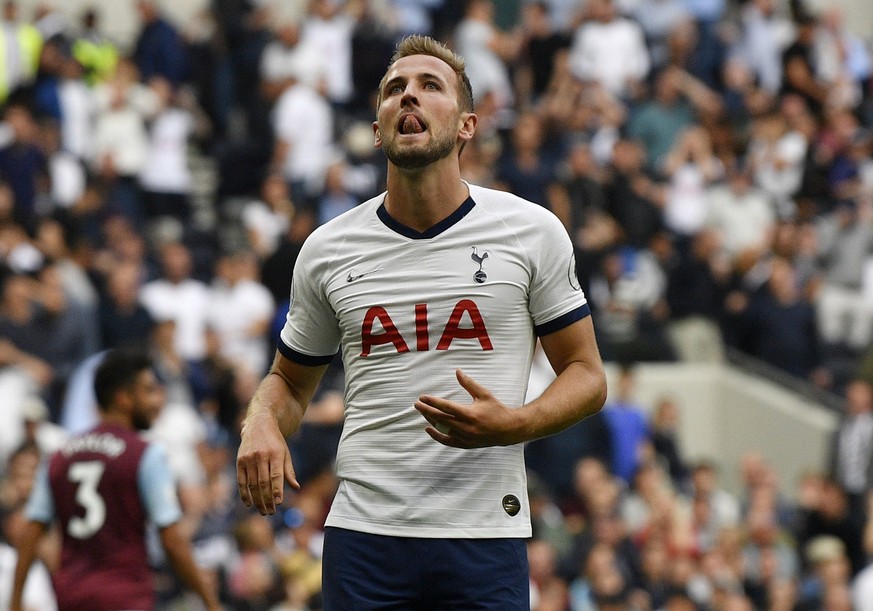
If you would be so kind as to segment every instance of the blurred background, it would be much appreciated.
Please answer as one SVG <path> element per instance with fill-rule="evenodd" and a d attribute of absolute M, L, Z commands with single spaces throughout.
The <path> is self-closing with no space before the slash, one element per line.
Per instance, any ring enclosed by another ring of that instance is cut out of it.
<path fill-rule="evenodd" d="M 287 307 L 291 275 L 301 243 L 314 228 L 384 190 L 385 159 L 372 145 L 373 94 L 398 40 L 412 32 L 435 35 L 465 56 L 479 116 L 478 134 L 460 159 L 465 180 L 511 191 L 556 213 L 576 246 L 577 276 L 589 299 L 609 379 L 608 403 L 599 415 L 526 448 L 535 536 L 529 542 L 533 609 L 873 610 L 873 283 L 873 4 L 860 0 L 368 0 L 122 0 L 0 1 L 0 477 L 1 559 L 9 556 L 38 461 L 96 421 L 91 378 L 104 350 L 133 343 L 150 349 L 167 390 L 167 404 L 150 437 L 168 446 L 198 560 L 219 586 L 227 609 L 276 611 L 320 609 L 321 528 L 336 485 L 332 464 L 342 425 L 342 363 L 333 363 L 290 446 L 302 487 L 271 520 L 245 510 L 236 497 L 234 464 L 241 415 L 272 357 Z M 153 548 L 162 609 L 198 609 Z M 529 383 L 531 400 L 551 381 L 550 367 L 538 351 Z M 58 562 L 56 538 L 41 549 L 43 579 Z M 46 580 L 29 604 L 40 611 L 54 608 Z M 12 568 L 0 561 L 0 611 Z"/>

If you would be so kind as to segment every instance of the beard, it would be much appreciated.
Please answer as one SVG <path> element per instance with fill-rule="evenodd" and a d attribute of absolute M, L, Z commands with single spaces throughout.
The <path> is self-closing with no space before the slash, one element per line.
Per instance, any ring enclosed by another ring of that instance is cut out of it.
<path fill-rule="evenodd" d="M 146 431 L 150 429 L 154 419 L 150 414 L 140 411 L 134 411 L 132 415 L 132 424 L 134 429 L 138 431 Z"/>
<path fill-rule="evenodd" d="M 409 170 L 422 168 L 445 158 L 453 153 L 456 141 L 456 135 L 448 130 L 444 130 L 440 132 L 431 132 L 431 139 L 426 145 L 399 146 L 398 139 L 388 140 L 383 139 L 383 152 L 391 163 L 399 168 Z"/>

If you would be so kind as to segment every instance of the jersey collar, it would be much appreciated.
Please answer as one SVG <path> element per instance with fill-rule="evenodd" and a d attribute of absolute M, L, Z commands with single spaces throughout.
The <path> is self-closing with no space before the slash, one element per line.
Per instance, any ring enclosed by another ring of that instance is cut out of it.
<path fill-rule="evenodd" d="M 469 196 L 457 209 L 448 216 L 434 225 L 422 232 L 420 232 L 405 225 L 390 216 L 386 209 L 383 201 L 377 209 L 377 215 L 386 227 L 399 234 L 411 239 L 427 239 L 435 237 L 442 233 L 457 223 L 467 215 L 474 207 L 476 202 Z"/>

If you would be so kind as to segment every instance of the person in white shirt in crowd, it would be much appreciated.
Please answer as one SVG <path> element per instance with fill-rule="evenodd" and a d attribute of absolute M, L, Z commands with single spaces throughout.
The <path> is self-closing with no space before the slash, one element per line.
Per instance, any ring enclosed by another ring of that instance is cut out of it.
<path fill-rule="evenodd" d="M 95 98 L 92 91 L 85 82 L 83 65 L 73 56 L 71 45 L 64 37 L 58 37 L 47 41 L 42 50 L 40 71 L 56 97 L 58 107 L 56 112 L 49 112 L 59 120 L 61 148 L 68 153 L 83 161 L 90 158 L 94 126 Z"/>
<path fill-rule="evenodd" d="M 149 144 L 146 122 L 159 108 L 158 101 L 149 88 L 139 82 L 138 70 L 131 60 L 120 59 L 114 79 L 95 88 L 97 107 L 90 168 L 111 186 L 109 197 L 120 211 L 137 224 L 143 222 L 139 194 L 138 175 L 145 166 Z"/>
<path fill-rule="evenodd" d="M 806 135 L 790 126 L 780 111 L 773 111 L 757 119 L 752 126 L 752 134 L 749 144 L 748 156 L 756 184 L 774 198 L 778 216 L 785 218 L 793 215 L 795 208 L 794 197 L 800 188 L 803 177 L 804 164 L 809 144 Z"/>
<path fill-rule="evenodd" d="M 708 132 L 703 127 L 693 126 L 681 133 L 665 160 L 664 169 L 669 179 L 664 215 L 666 226 L 682 236 L 692 236 L 703 228 L 707 215 L 707 189 L 724 175 L 724 166 L 714 153 Z"/>
<path fill-rule="evenodd" d="M 274 26 L 273 34 L 274 38 L 266 45 L 261 56 L 259 68 L 261 93 L 269 103 L 274 103 L 288 87 L 302 78 L 311 86 L 318 88 L 324 70 L 323 66 L 326 58 L 319 55 L 318 50 L 309 44 L 303 44 L 300 24 L 294 20 L 283 20 Z"/>
<path fill-rule="evenodd" d="M 200 360 L 205 352 L 205 333 L 207 322 L 207 312 L 210 300 L 209 287 L 203 282 L 192 277 L 192 261 L 189 248 L 180 242 L 170 242 L 160 247 L 161 277 L 146 283 L 142 288 L 140 298 L 142 303 L 155 320 L 172 320 L 176 322 L 175 343 L 179 355 L 188 360 Z"/>
<path fill-rule="evenodd" d="M 296 201 L 315 195 L 323 188 L 326 171 L 334 157 L 334 116 L 332 108 L 324 96 L 307 83 L 306 76 L 312 68 L 304 64 L 304 58 L 298 56 L 288 73 L 287 86 L 277 100 L 273 110 L 272 120 L 275 139 L 271 164 L 271 169 L 280 171 L 285 179 L 290 183 L 292 199 Z"/>
<path fill-rule="evenodd" d="M 569 55 L 569 66 L 573 75 L 580 81 L 597 83 L 615 96 L 623 98 L 632 96 L 634 90 L 648 75 L 651 63 L 643 31 L 637 23 L 618 15 L 612 0 L 589 0 L 585 6 L 583 16 L 587 17 L 575 32 Z"/>
<path fill-rule="evenodd" d="M 231 362 L 239 375 L 254 376 L 259 379 L 266 372 L 270 356 L 267 332 L 275 313 L 275 304 L 271 294 L 258 280 L 257 259 L 251 250 L 240 250 L 220 257 L 215 269 L 216 278 L 210 289 L 207 319 L 209 326 L 218 336 L 220 354 Z"/>
<path fill-rule="evenodd" d="M 723 254 L 733 262 L 740 256 L 748 252 L 764 253 L 769 246 L 773 233 L 776 216 L 772 200 L 765 192 L 753 185 L 750 168 L 741 160 L 726 168 L 726 180 L 710 187 L 706 194 L 706 207 L 707 211 L 706 226 L 715 230 L 718 234 Z"/>
<path fill-rule="evenodd" d="M 335 104 L 342 104 L 350 100 L 353 93 L 352 64 L 352 49 L 351 44 L 353 31 L 356 23 L 356 17 L 352 10 L 358 3 L 335 0 L 312 0 L 309 5 L 308 14 L 302 23 L 301 44 L 314 50 L 322 63 L 322 78 L 325 88 L 324 92 L 328 100 Z"/>
<path fill-rule="evenodd" d="M 61 427 L 49 420 L 49 411 L 45 402 L 38 395 L 31 395 L 24 400 L 20 407 L 22 442 L 26 444 L 32 443 L 37 446 L 42 456 L 48 456 L 60 448 L 69 437 L 69 433 Z"/>
<path fill-rule="evenodd" d="M 863 93 L 862 84 L 873 75 L 873 54 L 861 37 L 848 29 L 841 8 L 836 6 L 828 6 L 821 14 L 813 45 L 813 51 L 817 76 L 828 86 L 828 103 L 834 106 L 847 109 L 855 107 L 861 100 Z"/>
<path fill-rule="evenodd" d="M 191 217 L 190 196 L 192 188 L 192 180 L 188 160 L 188 143 L 195 130 L 195 118 L 191 108 L 194 102 L 190 95 L 182 90 L 174 90 L 172 83 L 161 77 L 154 77 L 148 85 L 158 101 L 159 108 L 148 126 L 148 147 L 139 179 L 143 192 L 144 211 L 147 217 L 170 216 L 186 221 Z"/>
<path fill-rule="evenodd" d="M 740 32 L 731 53 L 742 58 L 755 74 L 761 86 L 768 92 L 777 93 L 782 82 L 782 52 L 788 45 L 792 37 L 792 28 L 788 20 L 776 13 L 776 0 L 751 0 L 742 8 L 740 20 Z"/>
<path fill-rule="evenodd" d="M 84 160 L 62 147 L 60 126 L 57 122 L 47 121 L 41 125 L 41 147 L 46 157 L 48 174 L 50 186 L 50 200 L 53 210 L 69 211 L 79 202 L 84 193 L 87 180 L 87 174 Z"/>
<path fill-rule="evenodd" d="M 815 232 L 823 275 L 823 281 L 817 296 L 816 307 L 819 331 L 823 340 L 830 345 L 844 347 L 861 352 L 867 347 L 873 334 L 873 305 L 865 291 L 869 266 L 870 253 L 873 248 L 873 212 L 869 202 L 859 202 L 853 199 L 845 199 L 836 204 L 833 211 L 815 220 Z"/>
<path fill-rule="evenodd" d="M 514 60 L 520 54 L 522 41 L 520 32 L 502 32 L 495 25 L 495 5 L 489 0 L 471 0 L 467 5 L 463 20 L 458 24 L 454 34 L 458 52 L 464 57 L 467 64 L 467 70 L 473 89 L 475 102 L 479 102 L 483 97 L 489 94 L 493 96 L 498 113 L 504 113 L 513 105 L 514 97 L 512 83 L 507 62 Z"/>
<path fill-rule="evenodd" d="M 287 231 L 294 217 L 295 208 L 290 196 L 288 187 L 281 175 L 277 173 L 269 173 L 261 184 L 260 198 L 251 200 L 244 205 L 241 214 L 241 221 L 249 244 L 259 259 L 263 260 L 273 254 L 282 237 Z"/>

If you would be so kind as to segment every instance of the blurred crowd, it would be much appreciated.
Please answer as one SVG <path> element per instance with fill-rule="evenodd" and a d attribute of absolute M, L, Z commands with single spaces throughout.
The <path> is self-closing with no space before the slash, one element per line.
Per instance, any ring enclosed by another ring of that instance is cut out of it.
<path fill-rule="evenodd" d="M 529 544 L 533 609 L 842 610 L 873 609 L 873 524 L 868 522 L 873 475 L 873 59 L 870 42 L 851 32 L 838 9 L 799 0 L 214 0 L 190 22 L 173 22 L 159 0 L 137 0 L 132 18 L 142 25 L 133 41 L 112 41 L 102 24 L 99 3 L 74 16 L 44 4 L 26 15 L 14 0 L 0 8 L 0 266 L 0 507 L 4 541 L 11 542 L 39 459 L 96 421 L 91 380 L 103 350 L 129 344 L 149 347 L 167 390 L 167 407 L 150 435 L 169 447 L 199 563 L 212 572 L 230 609 L 276 611 L 319 609 L 321 525 L 336 484 L 331 465 L 342 422 L 342 366 L 333 364 L 291 445 L 302 489 L 272 521 L 249 513 L 236 498 L 234 460 L 240 415 L 271 359 L 287 306 L 292 268 L 301 244 L 312 229 L 384 190 L 385 161 L 373 144 L 374 93 L 399 38 L 422 32 L 444 40 L 465 57 L 479 117 L 477 134 L 461 157 L 463 177 L 473 183 L 508 190 L 554 211 L 575 243 L 578 278 L 590 301 L 603 358 L 622 365 L 622 379 L 602 414 L 528 448 L 535 535 Z M 633 400 L 633 363 L 648 361 L 722 361 L 731 351 L 843 397 L 846 415 L 833 442 L 833 465 L 793 483 L 779 482 L 763 456 L 751 451 L 742 464 L 742 494 L 722 489 L 718 462 L 687 463 L 675 435 L 682 407 L 669 398 L 647 407 Z M 164 609 L 185 609 L 187 598 L 155 552 Z M 51 542 L 41 554 L 47 568 L 58 560 Z"/>

